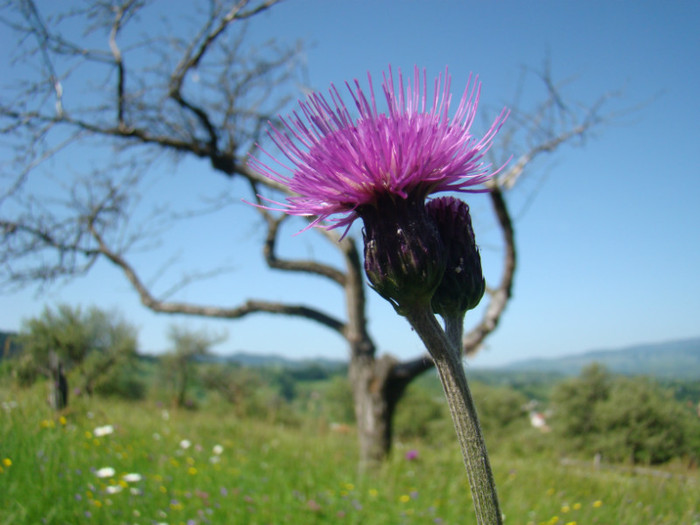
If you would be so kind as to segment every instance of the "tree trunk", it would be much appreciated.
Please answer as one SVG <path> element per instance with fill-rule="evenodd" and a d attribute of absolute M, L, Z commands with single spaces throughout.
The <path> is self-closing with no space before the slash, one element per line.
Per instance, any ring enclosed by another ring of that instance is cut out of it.
<path fill-rule="evenodd" d="M 68 407 L 68 383 L 61 363 L 59 362 L 53 370 L 51 399 L 51 403 L 54 410 L 60 411 Z"/>
<path fill-rule="evenodd" d="M 179 371 L 179 378 L 177 390 L 175 403 L 178 408 L 184 408 L 186 404 L 186 394 L 188 378 L 187 369 L 186 370 L 187 364 L 186 362 Z"/>
<path fill-rule="evenodd" d="M 360 470 L 366 470 L 382 463 L 391 451 L 393 432 L 393 418 L 397 404 L 402 397 L 408 384 L 423 372 L 433 367 L 432 361 L 427 356 L 408 363 L 401 363 L 392 356 L 385 355 L 377 359 L 370 355 L 360 355 L 353 352 L 350 364 L 349 376 L 353 392 L 360 453 Z"/>
<path fill-rule="evenodd" d="M 395 404 L 390 402 L 386 395 L 386 386 L 390 372 L 396 361 L 388 356 L 383 356 L 379 359 L 375 359 L 371 356 L 353 356 L 350 363 L 349 376 L 353 392 L 360 453 L 360 469 L 364 470 L 380 464 L 387 456 L 390 450 L 392 437 L 392 420 Z"/>

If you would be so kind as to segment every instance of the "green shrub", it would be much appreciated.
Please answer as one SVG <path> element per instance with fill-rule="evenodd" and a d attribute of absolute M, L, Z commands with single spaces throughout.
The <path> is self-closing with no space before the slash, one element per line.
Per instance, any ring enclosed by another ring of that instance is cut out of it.
<path fill-rule="evenodd" d="M 559 446 L 563 451 L 590 454 L 600 454 L 608 461 L 653 464 L 662 463 L 678 457 L 697 457 L 700 452 L 697 445 L 700 440 L 697 418 L 688 408 L 674 398 L 671 392 L 662 388 L 655 382 L 646 378 L 614 377 L 601 367 L 594 365 L 584 370 L 579 378 L 569 380 L 555 387 L 552 398 L 554 411 L 552 422 Z"/>
<path fill-rule="evenodd" d="M 596 405 L 608 398 L 612 383 L 612 376 L 601 366 L 595 364 L 583 370 L 580 377 L 567 380 L 557 385 L 552 392 L 552 406 L 555 414 L 552 420 L 552 426 L 556 433 L 561 439 L 561 443 L 564 449 L 570 451 L 586 450 L 590 446 L 592 436 L 599 432 L 599 427 L 595 412 Z"/>
<path fill-rule="evenodd" d="M 347 423 L 355 423 L 355 415 L 352 389 L 348 378 L 344 376 L 336 376 L 328 381 L 327 385 L 319 391 L 321 403 L 320 415 L 326 418 L 328 422 Z"/>
<path fill-rule="evenodd" d="M 482 428 L 486 434 L 494 434 L 518 423 L 522 426 L 527 425 L 527 416 L 526 407 L 528 400 L 523 394 L 508 387 L 494 387 L 475 382 L 471 386 L 472 393 Z"/>
<path fill-rule="evenodd" d="M 395 432 L 398 438 L 423 438 L 435 443 L 441 443 L 446 439 L 452 439 L 453 433 L 452 422 L 443 396 L 417 382 L 409 386 L 403 398 L 398 405 L 395 416 Z M 520 429 L 527 428 L 527 420 L 525 406 L 528 400 L 524 395 L 508 387 L 494 387 L 473 381 L 471 389 L 482 428 L 487 436 L 496 438 L 507 430 L 512 431 L 516 425 Z"/>
<path fill-rule="evenodd" d="M 604 457 L 614 461 L 629 461 L 633 463 L 657 464 L 692 453 L 689 419 L 690 415 L 683 405 L 674 399 L 670 392 L 663 390 L 651 380 L 644 378 L 619 378 L 615 382 L 607 399 L 597 404 L 595 411 L 599 429 L 598 434 L 594 440 L 595 446 Z"/>
<path fill-rule="evenodd" d="M 397 405 L 394 417 L 394 430 L 396 437 L 401 439 L 420 438 L 438 438 L 444 434 L 443 430 L 450 430 L 451 423 L 448 410 L 443 397 L 439 397 L 424 387 L 418 384 L 410 384 L 403 397 Z"/>

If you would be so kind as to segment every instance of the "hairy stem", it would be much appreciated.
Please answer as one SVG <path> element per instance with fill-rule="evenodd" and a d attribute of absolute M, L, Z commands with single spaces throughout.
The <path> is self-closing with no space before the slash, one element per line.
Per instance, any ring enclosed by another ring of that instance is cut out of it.
<path fill-rule="evenodd" d="M 430 308 L 417 307 L 406 313 L 406 317 L 423 341 L 434 360 L 447 400 L 462 453 L 468 477 L 478 525 L 502 525 L 502 515 L 489 459 L 475 407 L 463 368 L 459 343 L 452 340 L 460 331 L 455 329 L 456 318 L 446 323 L 450 332 L 449 338 L 439 325 Z"/>
<path fill-rule="evenodd" d="M 446 335 L 449 341 L 456 350 L 458 354 L 461 354 L 462 348 L 462 342 L 464 331 L 464 320 L 465 314 L 449 316 L 444 318 L 445 330 Z"/>

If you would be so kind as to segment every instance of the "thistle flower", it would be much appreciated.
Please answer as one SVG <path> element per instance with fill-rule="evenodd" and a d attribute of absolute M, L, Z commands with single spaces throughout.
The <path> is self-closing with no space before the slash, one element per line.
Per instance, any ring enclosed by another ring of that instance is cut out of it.
<path fill-rule="evenodd" d="M 282 130 L 271 126 L 268 135 L 291 164 L 291 168 L 260 148 L 271 159 L 272 165 L 251 157 L 251 166 L 272 180 L 287 187 L 292 194 L 285 203 L 277 203 L 290 215 L 315 217 L 309 227 L 330 220 L 326 228 L 349 227 L 360 215 L 357 210 L 363 206 L 377 206 L 388 197 L 392 200 L 415 200 L 423 202 L 428 195 L 442 191 L 475 192 L 484 191 L 476 188 L 493 176 L 483 158 L 508 114 L 504 109 L 481 139 L 474 137 L 470 131 L 476 112 L 480 91 L 480 83 L 468 81 L 455 115 L 449 116 L 451 78 L 447 70 L 435 80 L 432 101 L 428 98 L 426 73 L 415 67 L 413 80 L 405 84 L 402 74 L 398 73 L 398 91 L 391 70 L 383 75 L 382 89 L 388 108 L 386 113 L 378 110 L 371 78 L 368 74 L 370 98 L 363 92 L 358 81 L 346 85 L 359 116 L 354 120 L 335 86 L 331 85 L 329 99 L 316 92 L 299 103 L 301 114 L 295 112 L 287 119 L 282 118 Z M 291 175 L 284 175 L 282 171 L 292 171 Z"/>
<path fill-rule="evenodd" d="M 418 305 L 428 305 L 445 272 L 447 262 L 443 239 L 425 205 L 427 196 L 443 191 L 480 192 L 479 186 L 493 176 L 483 158 L 506 117 L 504 110 L 481 139 L 473 137 L 470 131 L 476 112 L 480 90 L 480 84 L 468 82 L 455 115 L 449 116 L 451 80 L 447 70 L 435 80 L 432 103 L 428 100 L 426 74 L 415 67 L 413 81 L 406 82 L 399 71 L 397 91 L 392 71 L 383 75 L 382 89 L 387 105 L 387 112 L 379 113 L 370 75 L 368 99 L 357 81 L 346 85 L 359 115 L 354 120 L 334 85 L 329 92 L 330 100 L 315 93 L 299 103 L 302 116 L 296 111 L 287 119 L 281 119 L 283 130 L 272 127 L 268 135 L 288 160 L 290 168 L 262 149 L 283 170 L 292 170 L 290 177 L 253 157 L 251 166 L 292 192 L 285 203 L 277 203 L 287 214 L 314 217 L 307 228 L 323 223 L 327 228 L 348 227 L 359 217 L 364 221 L 365 269 L 371 285 L 401 313 Z"/>

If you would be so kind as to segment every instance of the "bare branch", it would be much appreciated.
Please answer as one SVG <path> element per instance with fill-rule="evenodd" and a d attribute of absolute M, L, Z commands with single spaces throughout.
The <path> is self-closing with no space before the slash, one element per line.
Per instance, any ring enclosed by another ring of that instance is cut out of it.
<path fill-rule="evenodd" d="M 130 0 L 116 10 L 115 17 L 112 27 L 109 34 L 109 47 L 114 58 L 114 62 L 117 68 L 117 104 L 117 117 L 118 127 L 122 128 L 126 126 L 124 118 L 125 108 L 124 109 L 125 99 L 125 76 L 126 74 L 122 54 L 116 40 L 118 34 L 122 26 L 122 23 L 126 13 L 137 5 L 137 0 Z"/>
<path fill-rule="evenodd" d="M 345 289 L 346 309 L 348 317 L 347 330 L 345 336 L 350 345 L 352 358 L 374 358 L 376 347 L 368 332 L 366 313 L 366 288 L 364 278 L 364 269 L 362 257 L 353 238 L 346 236 L 337 244 L 345 260 L 346 266 L 346 276 Z"/>
<path fill-rule="evenodd" d="M 62 104 L 62 87 L 48 52 L 47 46 L 50 39 L 49 33 L 35 5 L 33 0 L 22 0 L 19 5 L 21 11 L 38 42 L 39 48 L 44 66 L 48 72 L 48 81 L 56 96 L 55 109 L 57 115 L 61 115 L 63 111 Z"/>
<path fill-rule="evenodd" d="M 158 38 L 157 34 L 134 42 L 134 35 L 123 30 L 145 4 L 138 0 L 127 0 L 113 4 L 101 3 L 60 14 L 51 20 L 55 23 L 65 18 L 86 18 L 91 24 L 90 32 L 107 29 L 107 50 L 92 50 L 68 41 L 59 34 L 59 29 L 45 26 L 31 0 L 23 0 L 26 23 L 22 26 L 3 18 L 3 23 L 21 34 L 34 35 L 38 45 L 28 51 L 25 58 L 43 57 L 50 83 L 60 98 L 63 88 L 52 59 L 63 66 L 68 60 L 77 66 L 90 65 L 91 81 L 99 71 L 108 71 L 102 88 L 91 93 L 87 98 L 103 97 L 104 103 L 71 111 L 57 98 L 61 111 L 46 111 L 36 95 L 46 80 L 28 84 L 22 98 L 10 102 L 0 101 L 0 129 L 5 135 L 20 126 L 26 131 L 39 127 L 44 129 L 28 143 L 37 146 L 48 143 L 49 136 L 65 136 L 60 127 L 77 136 L 98 135 L 114 140 L 115 144 L 155 146 L 178 153 L 188 153 L 210 160 L 215 170 L 228 176 L 238 173 L 264 183 L 262 179 L 245 168 L 247 152 L 260 137 L 264 125 L 290 99 L 275 92 L 281 84 L 290 80 L 296 69 L 298 49 L 282 50 L 269 43 L 247 55 L 240 50 L 244 34 L 242 23 L 276 4 L 280 0 L 268 0 L 259 2 L 239 1 L 225 8 L 217 2 L 195 38 L 189 39 L 186 32 L 181 36 Z M 50 146 L 43 155 L 35 156 L 36 148 L 25 147 L 28 172 L 58 150 Z M 187 49 L 174 70 L 166 71 L 173 52 L 180 45 Z M 128 52 L 138 53 L 138 68 L 126 69 Z M 75 95 L 86 86 L 83 80 L 72 87 L 72 101 L 83 102 Z M 233 40 L 220 38 L 233 26 L 239 34 Z M 118 41 L 123 33 L 130 42 L 121 47 Z M 71 69 L 62 75 L 64 81 L 69 80 Z M 96 62 L 110 68 L 93 67 Z M 21 185 L 25 179 L 19 177 L 16 186 Z"/>
<path fill-rule="evenodd" d="M 391 374 L 394 381 L 404 381 L 408 383 L 416 377 L 429 370 L 434 368 L 434 363 L 431 357 L 427 352 L 421 356 L 411 360 L 398 363 L 394 366 Z"/>
<path fill-rule="evenodd" d="M 2 287 L 12 289 L 35 283 L 48 283 L 63 277 L 71 277 L 87 273 L 97 260 L 99 253 L 89 248 L 81 247 L 82 236 L 74 231 L 70 223 L 46 225 L 40 224 L 34 226 L 7 220 L 0 220 L 0 243 L 3 247 L 0 263 L 3 275 Z M 35 263 L 26 268 L 21 262 L 27 258 L 38 259 Z M 47 254 L 46 259 L 42 258 L 41 254 Z"/>
<path fill-rule="evenodd" d="M 265 206 L 258 192 L 258 185 L 257 181 L 249 179 L 252 192 L 255 196 L 257 205 L 257 210 L 262 216 L 266 222 L 268 229 L 263 248 L 263 255 L 268 266 L 273 269 L 311 274 L 325 277 L 342 286 L 346 286 L 347 278 L 343 272 L 329 265 L 310 260 L 295 260 L 278 258 L 276 251 L 277 239 L 280 227 L 290 216 L 286 214 L 272 215 Z M 334 234 L 326 237 L 336 244 L 339 240 Z M 324 228 L 320 232 L 328 232 Z M 289 193 L 285 186 L 284 192 Z"/>
<path fill-rule="evenodd" d="M 499 187 L 493 187 L 489 194 L 493 209 L 502 231 L 504 246 L 504 266 L 501 279 L 496 289 L 489 291 L 489 302 L 481 322 L 463 337 L 463 350 L 468 356 L 476 353 L 487 336 L 495 330 L 511 296 L 516 266 L 516 252 L 514 228 L 503 193 Z"/>
<path fill-rule="evenodd" d="M 317 322 L 343 335 L 345 328 L 345 324 L 335 318 L 316 309 L 303 305 L 294 305 L 257 300 L 248 300 L 242 305 L 235 307 L 227 307 L 200 305 L 178 302 L 169 302 L 160 300 L 153 296 L 131 265 L 119 254 L 111 250 L 105 243 L 98 231 L 90 224 L 90 231 L 98 244 L 100 253 L 122 270 L 128 280 L 139 296 L 142 304 L 148 308 L 156 312 L 172 314 L 182 314 L 225 319 L 235 319 L 244 317 L 250 314 L 263 312 L 301 317 Z"/>
<path fill-rule="evenodd" d="M 512 167 L 507 170 L 503 175 L 498 178 L 497 185 L 507 190 L 512 188 L 515 185 L 525 169 L 536 157 L 543 153 L 550 153 L 556 150 L 560 145 L 573 139 L 582 137 L 585 133 L 593 124 L 593 122 L 586 122 L 562 134 L 549 140 L 539 144 L 520 156 Z"/>
<path fill-rule="evenodd" d="M 263 11 L 280 2 L 282 0 L 269 0 L 248 11 L 243 11 L 249 0 L 242 0 L 231 8 L 225 16 L 223 16 L 216 27 L 213 27 L 218 15 L 217 10 L 213 11 L 203 33 L 193 40 L 171 77 L 171 90 L 180 93 L 183 80 L 186 74 L 192 69 L 197 67 L 208 50 L 214 43 L 226 30 L 232 22 L 249 18 Z M 196 45 L 201 39 L 201 42 L 198 47 Z"/>
<path fill-rule="evenodd" d="M 310 260 L 299 260 L 279 259 L 276 254 L 276 245 L 279 228 L 282 223 L 288 216 L 283 214 L 275 218 L 265 211 L 263 214 L 267 222 L 268 228 L 263 250 L 265 260 L 269 267 L 275 269 L 312 274 L 322 276 L 330 279 L 341 286 L 345 286 L 346 282 L 346 276 L 340 271 L 328 265 Z"/>

